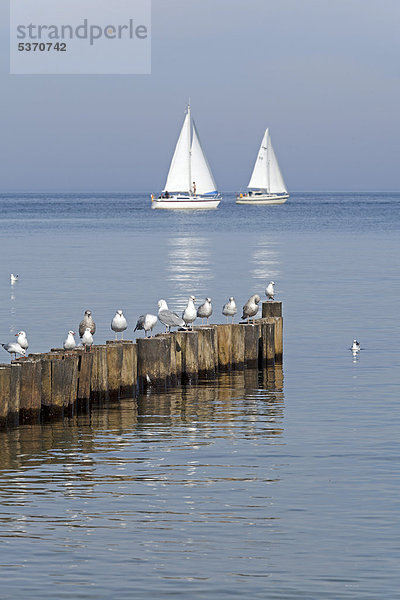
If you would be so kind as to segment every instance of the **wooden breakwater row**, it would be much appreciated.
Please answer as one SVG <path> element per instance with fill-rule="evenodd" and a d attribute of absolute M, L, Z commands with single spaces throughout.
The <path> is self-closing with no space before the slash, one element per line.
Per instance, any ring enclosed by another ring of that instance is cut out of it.
<path fill-rule="evenodd" d="M 219 372 L 256 367 L 263 368 L 282 362 L 283 348 L 282 302 L 264 302 L 262 308 L 262 318 L 256 320 L 254 324 L 231 324 L 200 326 L 193 329 L 158 335 L 151 338 L 139 338 L 135 341 L 109 341 L 103 345 L 93 346 L 89 353 L 81 347 L 69 352 L 55 348 L 51 352 L 40 354 L 31 354 L 0 366 L 0 425 L 4 426 L 38 420 L 41 415 L 53 417 L 71 414 L 76 403 L 124 397 L 133 397 L 146 390 L 160 391 L 170 387 L 194 383 L 200 378 L 215 378 Z"/>

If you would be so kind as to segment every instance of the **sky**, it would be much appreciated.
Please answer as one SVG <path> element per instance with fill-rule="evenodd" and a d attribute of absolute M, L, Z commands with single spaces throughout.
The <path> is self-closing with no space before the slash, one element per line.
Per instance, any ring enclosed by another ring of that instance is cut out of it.
<path fill-rule="evenodd" d="M 400 97 L 400 1 L 391 0 L 152 0 L 152 71 L 150 75 L 9 75 L 9 1 L 0 0 L 0 192 L 157 191 L 163 188 L 189 96 L 202 143 L 220 190 L 237 190 L 247 185 L 265 127 L 269 127 L 273 144 L 289 191 L 399 191 L 400 123 L 399 115 Z"/>

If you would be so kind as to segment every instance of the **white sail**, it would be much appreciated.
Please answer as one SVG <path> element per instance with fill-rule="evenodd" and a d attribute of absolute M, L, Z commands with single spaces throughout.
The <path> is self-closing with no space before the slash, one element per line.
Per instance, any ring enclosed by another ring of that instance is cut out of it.
<path fill-rule="evenodd" d="M 272 145 L 268 128 L 263 137 L 248 188 L 255 189 L 265 190 L 269 193 L 286 193 L 287 191 Z"/>
<path fill-rule="evenodd" d="M 164 190 L 170 192 L 190 192 L 190 187 L 191 174 L 190 171 L 190 130 L 191 124 L 190 109 L 188 109 L 175 150 L 171 163 Z"/>
<path fill-rule="evenodd" d="M 209 165 L 202 148 L 196 127 L 193 120 L 193 133 L 191 151 L 191 171 L 192 183 L 195 182 L 196 188 L 196 194 L 203 194 L 216 193 L 217 187 Z"/>

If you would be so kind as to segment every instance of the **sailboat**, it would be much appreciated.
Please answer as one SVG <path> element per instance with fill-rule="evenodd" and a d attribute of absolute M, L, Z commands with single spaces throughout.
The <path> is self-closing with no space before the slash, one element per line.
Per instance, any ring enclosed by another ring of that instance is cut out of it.
<path fill-rule="evenodd" d="M 171 163 L 164 189 L 158 198 L 152 197 L 152 208 L 157 209 L 214 209 L 218 207 L 221 197 L 217 190 L 216 184 L 209 165 L 202 148 L 196 126 L 191 116 L 191 109 L 189 104 Z"/>
<path fill-rule="evenodd" d="M 236 199 L 236 204 L 283 204 L 289 197 L 279 166 L 272 144 L 268 127 L 264 134 L 248 187 L 249 192 L 237 194 Z"/>

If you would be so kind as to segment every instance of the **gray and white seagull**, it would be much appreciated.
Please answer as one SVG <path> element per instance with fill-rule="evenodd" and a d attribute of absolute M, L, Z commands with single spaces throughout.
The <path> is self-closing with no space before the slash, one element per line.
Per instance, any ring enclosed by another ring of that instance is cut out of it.
<path fill-rule="evenodd" d="M 171 327 L 185 327 L 185 321 L 177 314 L 169 310 L 167 303 L 163 298 L 158 301 L 158 318 L 166 327 L 166 331 L 169 332 Z"/>
<path fill-rule="evenodd" d="M 257 313 L 259 308 L 258 305 L 260 301 L 261 300 L 259 294 L 255 294 L 251 296 L 247 302 L 243 307 L 243 313 L 241 318 L 243 319 L 247 319 L 248 324 L 251 318 L 253 318 L 253 325 L 254 323 L 254 317 L 255 317 Z"/>
<path fill-rule="evenodd" d="M 154 315 L 149 313 L 147 313 L 138 317 L 137 323 L 134 329 L 134 331 L 139 330 L 144 330 L 145 334 L 145 337 L 147 337 L 147 332 L 150 331 L 152 337 L 152 331 L 157 322 L 158 318 Z"/>

